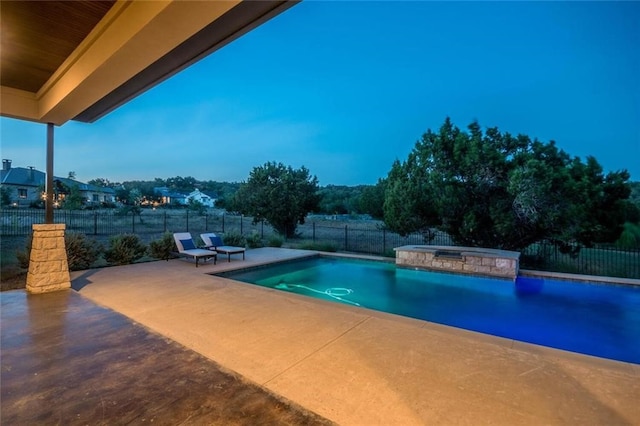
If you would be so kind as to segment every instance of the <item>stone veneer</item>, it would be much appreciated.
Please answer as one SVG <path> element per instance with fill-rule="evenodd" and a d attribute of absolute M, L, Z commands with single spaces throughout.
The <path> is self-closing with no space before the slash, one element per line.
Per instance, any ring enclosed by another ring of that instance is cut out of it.
<path fill-rule="evenodd" d="M 71 288 L 64 236 L 65 224 L 33 224 L 33 236 L 26 287 L 29 293 L 44 293 Z"/>
<path fill-rule="evenodd" d="M 396 248 L 396 265 L 402 267 L 410 267 L 429 270 L 454 272 L 515 279 L 518 274 L 520 252 L 491 249 L 448 246 L 418 245 L 420 246 L 404 246 Z"/>

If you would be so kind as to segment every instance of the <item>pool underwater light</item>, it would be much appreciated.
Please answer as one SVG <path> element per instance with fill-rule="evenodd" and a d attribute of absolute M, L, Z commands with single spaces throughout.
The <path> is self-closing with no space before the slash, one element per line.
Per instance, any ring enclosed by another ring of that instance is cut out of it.
<path fill-rule="evenodd" d="M 323 291 L 317 290 L 303 285 L 295 284 L 287 284 L 281 282 L 274 287 L 282 290 L 287 290 L 292 287 L 304 289 L 313 292 L 331 297 L 335 299 L 343 302 L 352 304 L 356 306 L 362 306 L 358 303 L 342 298 L 355 292 L 352 289 L 335 287 L 327 289 Z"/>

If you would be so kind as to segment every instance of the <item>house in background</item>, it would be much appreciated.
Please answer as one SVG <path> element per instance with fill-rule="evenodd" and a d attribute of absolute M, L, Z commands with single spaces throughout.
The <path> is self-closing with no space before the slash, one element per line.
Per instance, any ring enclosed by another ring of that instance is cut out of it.
<path fill-rule="evenodd" d="M 45 173 L 37 170 L 33 167 L 24 168 L 22 167 L 12 167 L 12 161 L 4 158 L 2 168 L 0 172 L 0 183 L 3 188 L 9 189 L 11 204 L 16 207 L 27 207 L 42 200 L 46 179 Z M 103 203 L 111 203 L 115 202 L 115 192 L 112 188 L 95 186 L 80 182 L 72 179 L 56 177 L 54 175 L 54 185 L 59 189 L 54 196 L 56 202 L 62 201 L 66 194 L 64 188 L 70 188 L 77 187 L 86 205 L 100 205 Z"/>
<path fill-rule="evenodd" d="M 172 205 L 176 206 L 186 205 L 187 203 L 186 199 L 187 195 L 170 190 L 168 187 L 154 187 L 154 193 L 158 195 L 160 199 L 160 205 L 166 205 L 164 206 Z"/>
<path fill-rule="evenodd" d="M 11 205 L 22 207 L 28 207 L 30 203 L 41 199 L 45 181 L 45 174 L 37 170 L 33 167 L 24 168 L 20 167 L 16 168 L 11 167 L 11 160 L 3 159 L 2 166 L 0 173 L 0 184 L 4 188 L 9 189 L 9 193 Z"/>
<path fill-rule="evenodd" d="M 216 199 L 212 196 L 202 192 L 198 189 L 197 188 L 186 197 L 186 203 L 188 204 L 193 201 L 197 201 L 207 207 L 214 207 Z"/>
<path fill-rule="evenodd" d="M 158 195 L 160 201 L 157 205 L 174 206 L 184 206 L 189 205 L 190 202 L 197 201 L 201 203 L 206 207 L 215 207 L 216 196 L 213 194 L 209 194 L 202 192 L 198 189 L 195 190 L 187 195 L 174 191 L 166 187 L 154 187 L 154 193 Z"/>

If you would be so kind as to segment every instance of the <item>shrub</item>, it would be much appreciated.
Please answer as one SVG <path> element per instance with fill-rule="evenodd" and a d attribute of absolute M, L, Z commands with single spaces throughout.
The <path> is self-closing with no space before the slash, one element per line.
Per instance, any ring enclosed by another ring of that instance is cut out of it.
<path fill-rule="evenodd" d="M 312 250 L 328 252 L 335 252 L 338 250 L 337 249 L 334 245 L 330 243 L 311 242 L 307 242 L 300 245 L 300 249 L 307 250 Z"/>
<path fill-rule="evenodd" d="M 173 253 L 177 250 L 174 239 L 171 233 L 167 232 L 160 239 L 150 242 L 149 247 L 149 252 L 150 256 L 159 259 L 167 260 L 176 256 Z"/>
<path fill-rule="evenodd" d="M 394 249 L 393 248 L 389 248 L 385 250 L 384 251 L 382 255 L 385 257 L 394 258 L 396 257 L 396 253 Z"/>
<path fill-rule="evenodd" d="M 259 248 L 264 246 L 264 245 L 261 238 L 259 233 L 255 232 L 253 232 L 246 240 L 249 248 Z"/>
<path fill-rule="evenodd" d="M 227 233 L 229 234 L 225 234 L 223 238 L 222 238 L 225 245 L 232 246 L 245 247 L 246 243 L 246 240 L 244 236 L 240 234 L 234 233 Z"/>
<path fill-rule="evenodd" d="M 18 261 L 19 266 L 24 269 L 28 269 L 30 260 L 30 255 L 32 244 L 32 240 L 33 236 L 31 233 L 27 239 L 26 244 L 24 250 L 16 250 L 16 257 Z"/>
<path fill-rule="evenodd" d="M 624 229 L 616 243 L 616 246 L 620 248 L 633 249 L 640 247 L 640 225 L 634 224 L 630 222 L 626 222 L 624 225 Z"/>
<path fill-rule="evenodd" d="M 85 234 L 77 232 L 71 232 L 69 231 L 65 233 L 65 244 L 69 269 L 70 270 L 81 270 L 89 268 L 94 263 L 97 261 L 102 251 L 102 245 L 94 241 L 88 239 Z"/>
<path fill-rule="evenodd" d="M 269 247 L 282 247 L 284 240 L 280 235 L 275 234 L 270 237 L 267 243 Z"/>
<path fill-rule="evenodd" d="M 108 201 L 104 201 L 100 203 L 102 208 L 113 209 L 117 208 L 117 207 L 116 203 Z"/>
<path fill-rule="evenodd" d="M 137 235 L 133 234 L 123 234 L 110 238 L 110 247 L 105 252 L 105 259 L 109 264 L 121 265 L 130 264 L 144 256 L 147 250 L 146 246 L 142 243 Z"/>
<path fill-rule="evenodd" d="M 97 261 L 103 249 L 101 244 L 87 239 L 85 235 L 79 232 L 67 231 L 65 234 L 65 246 L 69 270 L 80 270 L 88 268 Z M 28 269 L 29 267 L 33 235 L 29 235 L 24 250 L 17 250 L 16 257 L 21 268 Z"/>

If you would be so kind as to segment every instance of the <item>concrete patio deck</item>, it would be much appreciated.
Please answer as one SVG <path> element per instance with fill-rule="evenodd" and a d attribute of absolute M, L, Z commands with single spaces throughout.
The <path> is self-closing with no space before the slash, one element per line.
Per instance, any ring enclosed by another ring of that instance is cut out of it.
<path fill-rule="evenodd" d="M 183 260 L 156 262 L 72 273 L 72 286 L 85 298 L 124 315 L 139 324 L 194 351 L 253 382 L 334 422 L 345 425 L 492 424 L 527 425 L 551 424 L 556 425 L 640 425 L 640 366 L 565 352 L 355 307 L 322 301 L 211 276 L 207 273 L 309 255 L 303 251 L 264 248 L 248 251 L 246 259 L 198 266 Z M 104 330 L 94 338 L 87 337 L 86 355 L 90 357 Z M 118 412 L 106 410 L 105 415 L 118 424 Z M 70 312 L 62 315 L 70 324 L 80 319 Z M 207 424 L 206 417 L 199 417 L 200 423 L 186 421 L 182 424 Z M 171 413 L 171 405 L 167 402 L 165 413 Z M 93 387 L 86 392 L 100 392 Z M 3 307 L 3 339 L 5 331 Z M 88 329 L 99 325 L 90 323 Z"/>

